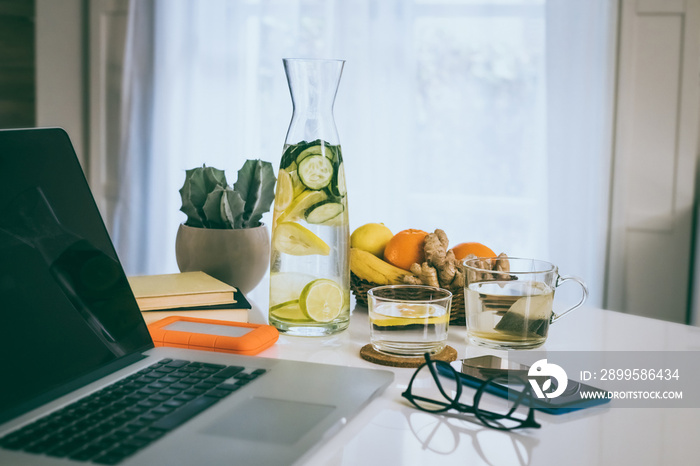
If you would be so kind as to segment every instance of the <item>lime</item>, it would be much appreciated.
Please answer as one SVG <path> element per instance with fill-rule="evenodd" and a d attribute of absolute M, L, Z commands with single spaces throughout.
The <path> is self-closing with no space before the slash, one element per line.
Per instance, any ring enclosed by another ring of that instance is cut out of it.
<path fill-rule="evenodd" d="M 288 321 L 297 321 L 308 320 L 307 316 L 301 311 L 298 298 L 285 302 L 270 307 L 270 315 L 278 319 Z"/>
<path fill-rule="evenodd" d="M 274 248 L 283 253 L 296 256 L 315 255 L 329 255 L 330 251 L 330 246 L 310 230 L 296 223 L 290 222 L 283 222 L 276 225 L 273 233 L 272 244 Z"/>
<path fill-rule="evenodd" d="M 328 279 L 317 279 L 307 284 L 302 291 L 299 301 L 301 311 L 309 318 L 317 322 L 329 322 L 338 317 L 342 310 L 345 302 L 343 290 L 335 281 Z"/>
<path fill-rule="evenodd" d="M 291 175 L 285 169 L 280 169 L 278 174 L 277 185 L 277 191 L 275 197 L 275 202 L 274 207 L 275 211 L 282 211 L 290 205 L 293 199 L 294 193 Z"/>
<path fill-rule="evenodd" d="M 293 300 L 298 300 L 302 290 L 309 282 L 313 281 L 316 277 L 306 274 L 294 272 L 280 272 L 270 274 L 270 307 Z"/>

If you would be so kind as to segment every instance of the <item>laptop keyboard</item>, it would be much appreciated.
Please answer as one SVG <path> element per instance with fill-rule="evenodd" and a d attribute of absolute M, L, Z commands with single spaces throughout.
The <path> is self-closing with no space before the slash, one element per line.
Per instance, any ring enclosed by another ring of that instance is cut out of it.
<path fill-rule="evenodd" d="M 238 366 L 229 366 L 180 360 L 165 359 L 77 401 L 1 438 L 0 444 L 2 448 L 102 464 L 116 464 L 138 451 L 264 373 L 266 369 L 248 369 Z"/>

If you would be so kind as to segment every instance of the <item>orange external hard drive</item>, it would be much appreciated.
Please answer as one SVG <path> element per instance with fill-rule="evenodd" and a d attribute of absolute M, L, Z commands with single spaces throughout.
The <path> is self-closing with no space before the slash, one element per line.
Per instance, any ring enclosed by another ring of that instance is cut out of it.
<path fill-rule="evenodd" d="M 273 345 L 279 339 L 279 332 L 275 327 L 268 325 L 235 322 L 179 316 L 172 316 L 159 320 L 147 326 L 156 347 L 165 346 L 249 355 L 254 355 Z"/>

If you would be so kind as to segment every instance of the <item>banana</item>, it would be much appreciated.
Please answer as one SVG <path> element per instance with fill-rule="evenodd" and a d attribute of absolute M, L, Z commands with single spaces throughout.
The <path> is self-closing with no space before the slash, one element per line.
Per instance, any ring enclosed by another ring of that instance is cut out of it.
<path fill-rule="evenodd" d="M 379 285 L 402 284 L 404 275 L 410 275 L 410 272 L 397 267 L 377 257 L 369 252 L 355 248 L 350 248 L 350 266 L 351 270 L 357 277 Z"/>

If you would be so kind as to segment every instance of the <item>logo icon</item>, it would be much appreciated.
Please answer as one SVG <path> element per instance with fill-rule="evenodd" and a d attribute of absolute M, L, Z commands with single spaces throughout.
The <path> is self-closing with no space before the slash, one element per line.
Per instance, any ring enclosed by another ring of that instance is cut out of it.
<path fill-rule="evenodd" d="M 541 399 L 546 398 L 555 398 L 561 395 L 566 389 L 568 382 L 568 377 L 563 368 L 558 365 L 552 363 L 548 363 L 546 359 L 541 359 L 533 364 L 528 371 L 528 379 L 536 396 Z M 546 377 L 541 386 L 539 381 Z M 556 380 L 552 384 L 552 378 Z"/>

